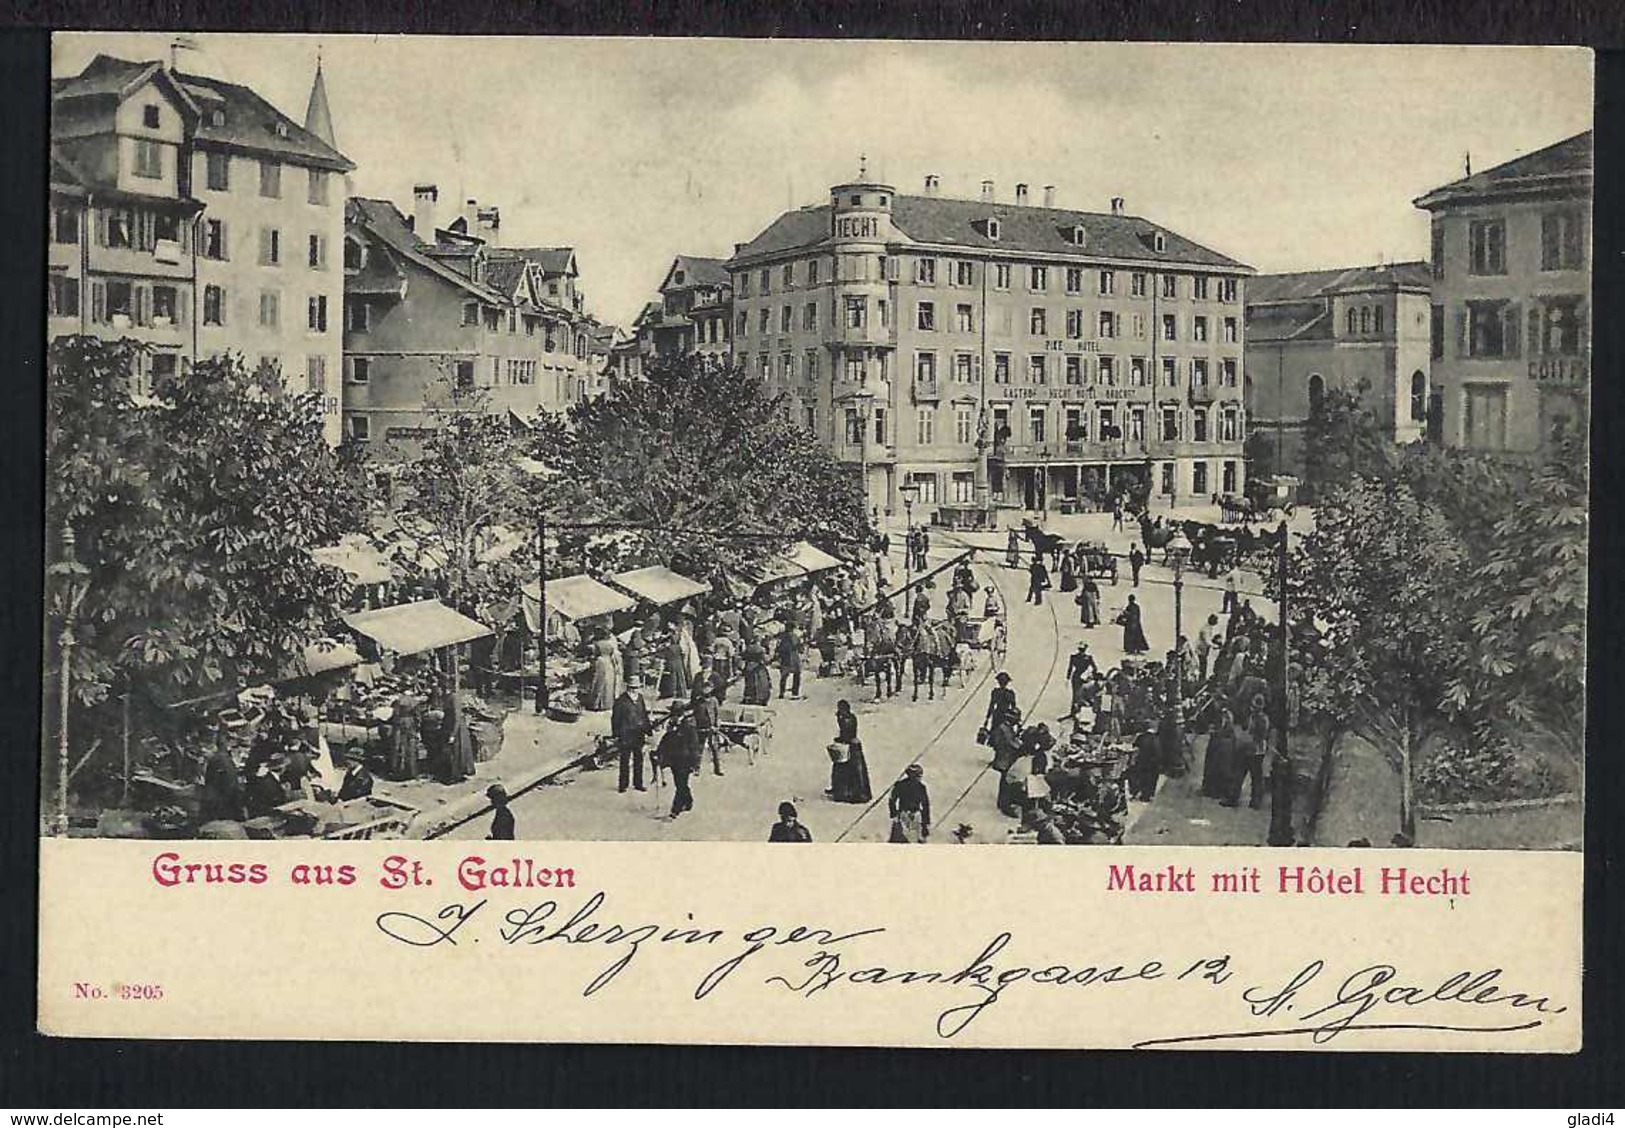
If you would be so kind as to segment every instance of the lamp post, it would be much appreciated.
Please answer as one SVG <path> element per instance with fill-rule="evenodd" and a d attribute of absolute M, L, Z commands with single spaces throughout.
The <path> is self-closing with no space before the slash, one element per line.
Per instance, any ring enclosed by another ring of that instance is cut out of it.
<path fill-rule="evenodd" d="M 1287 728 L 1288 716 L 1288 670 L 1288 595 L 1289 561 L 1287 524 L 1284 519 L 1278 526 L 1277 535 L 1279 540 L 1277 561 L 1279 594 L 1278 623 L 1280 646 L 1275 733 L 1276 739 L 1276 760 L 1271 773 L 1271 817 L 1267 841 L 1270 846 L 1291 846 L 1295 838 L 1292 822 L 1293 784 Z"/>
<path fill-rule="evenodd" d="M 69 777 L 71 769 L 69 747 L 69 721 L 71 694 L 72 653 L 76 643 L 74 628 L 80 606 L 88 592 L 89 569 L 77 560 L 75 533 L 70 523 L 63 528 L 61 559 L 46 570 L 57 590 L 54 594 L 62 623 L 59 639 L 59 709 L 57 801 L 55 833 L 59 836 L 67 835 L 69 821 Z"/>
<path fill-rule="evenodd" d="M 547 565 L 545 508 L 540 488 L 541 483 L 556 474 L 551 468 L 537 460 L 522 456 L 515 459 L 515 463 L 520 472 L 530 477 L 537 487 L 535 502 L 535 530 L 538 546 L 538 586 L 539 590 L 537 684 L 535 699 L 536 716 L 544 716 L 550 704 L 546 670 L 548 621 L 547 610 Z"/>
<path fill-rule="evenodd" d="M 1168 556 L 1172 565 L 1174 577 L 1175 644 L 1174 648 L 1173 679 L 1175 717 L 1182 728 L 1183 722 L 1184 657 L 1183 642 L 1182 600 L 1184 565 L 1190 546 L 1182 531 L 1177 529 L 1168 546 Z"/>
<path fill-rule="evenodd" d="M 912 566 L 912 547 L 909 537 L 913 533 L 912 510 L 919 493 L 919 486 L 913 483 L 906 483 L 899 490 L 903 500 L 905 511 L 905 519 L 907 534 L 905 538 L 905 603 L 907 598 L 906 593 L 911 582 Z"/>

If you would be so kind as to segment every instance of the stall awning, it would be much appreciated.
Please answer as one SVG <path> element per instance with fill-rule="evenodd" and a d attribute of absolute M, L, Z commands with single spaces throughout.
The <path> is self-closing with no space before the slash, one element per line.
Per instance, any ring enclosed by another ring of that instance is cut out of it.
<path fill-rule="evenodd" d="M 656 606 L 663 606 L 705 594 L 711 590 L 708 584 L 689 579 L 663 566 L 651 566 L 611 576 L 611 582 L 617 586 Z"/>
<path fill-rule="evenodd" d="M 292 660 L 284 671 L 282 680 L 310 677 L 340 669 L 350 668 L 360 664 L 361 657 L 358 651 L 348 643 L 328 639 L 318 641 L 306 646 L 300 655 Z"/>
<path fill-rule="evenodd" d="M 374 584 L 390 582 L 393 578 L 387 559 L 370 545 L 351 540 L 347 540 L 337 545 L 310 550 L 310 556 L 318 563 L 339 569 L 347 574 L 358 584 Z"/>
<path fill-rule="evenodd" d="M 764 569 L 760 583 L 765 584 L 788 579 L 796 579 L 845 566 L 843 561 L 804 541 L 796 544 L 784 555 L 777 558 Z"/>
<path fill-rule="evenodd" d="M 345 616 L 344 622 L 352 629 L 376 642 L 383 649 L 403 656 L 425 652 L 487 636 L 492 633 L 486 626 L 461 614 L 437 600 L 427 600 Z"/>
<path fill-rule="evenodd" d="M 585 575 L 548 580 L 547 601 L 549 614 L 575 621 L 579 621 L 630 609 L 636 605 L 633 599 Z M 540 588 L 536 581 L 522 586 L 527 624 L 534 630 L 539 629 Z"/>

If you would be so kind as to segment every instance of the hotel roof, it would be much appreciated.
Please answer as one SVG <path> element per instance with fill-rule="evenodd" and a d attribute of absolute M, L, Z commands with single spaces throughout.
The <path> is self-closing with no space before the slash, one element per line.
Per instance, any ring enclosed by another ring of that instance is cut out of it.
<path fill-rule="evenodd" d="M 1068 255 L 1098 259 L 1210 266 L 1246 272 L 1252 268 L 1141 217 L 938 197 L 895 195 L 891 212 L 894 225 L 912 242 L 962 247 L 968 250 Z M 794 249 L 811 248 L 831 241 L 830 204 L 783 213 L 754 239 L 738 248 L 733 261 L 752 259 Z M 996 240 L 986 233 L 985 219 L 998 218 L 1001 232 Z M 1079 226 L 1085 233 L 1084 245 L 1076 244 L 1073 232 Z M 1156 250 L 1155 235 L 1163 235 L 1163 250 Z"/>

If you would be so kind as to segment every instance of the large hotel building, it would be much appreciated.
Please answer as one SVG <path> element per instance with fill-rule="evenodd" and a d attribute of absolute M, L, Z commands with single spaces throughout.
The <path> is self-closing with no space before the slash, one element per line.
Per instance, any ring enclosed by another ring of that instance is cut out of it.
<path fill-rule="evenodd" d="M 1243 490 L 1245 484 L 1243 388 L 1244 278 L 1252 269 L 1124 209 L 1116 199 L 1109 215 L 1057 209 L 1047 187 L 1044 206 L 1032 206 L 1022 184 L 1013 203 L 996 200 L 992 182 L 984 182 L 980 200 L 944 198 L 933 175 L 920 196 L 898 195 L 892 186 L 865 179 L 832 187 L 829 202 L 784 213 L 730 259 L 734 357 L 789 396 L 792 413 L 862 472 L 871 505 L 897 512 L 903 485 L 913 485 L 923 506 L 993 504 L 1043 510 L 1100 501 L 1110 491 L 1138 486 L 1173 503 Z"/>

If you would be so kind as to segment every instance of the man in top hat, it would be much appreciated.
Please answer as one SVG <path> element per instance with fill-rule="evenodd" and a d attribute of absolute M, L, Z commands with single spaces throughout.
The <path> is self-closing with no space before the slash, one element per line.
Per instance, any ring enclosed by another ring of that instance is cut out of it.
<path fill-rule="evenodd" d="M 515 840 L 515 819 L 508 805 L 509 797 L 503 785 L 499 782 L 490 785 L 485 793 L 493 808 L 493 818 L 490 832 L 487 836 L 489 840 Z"/>
<path fill-rule="evenodd" d="M 644 744 L 651 730 L 649 714 L 641 692 L 642 678 L 634 676 L 627 679 L 622 694 L 616 699 L 612 709 L 611 727 L 618 754 L 619 778 L 618 791 L 624 793 L 627 789 L 630 774 L 635 790 L 646 791 L 643 779 Z"/>

